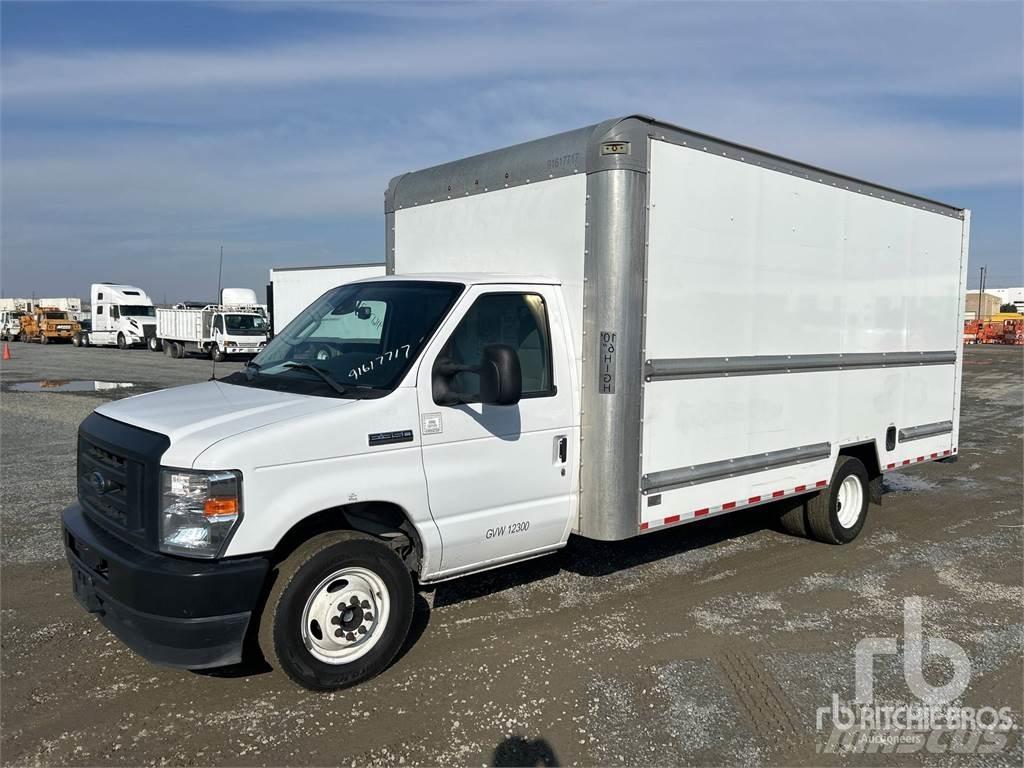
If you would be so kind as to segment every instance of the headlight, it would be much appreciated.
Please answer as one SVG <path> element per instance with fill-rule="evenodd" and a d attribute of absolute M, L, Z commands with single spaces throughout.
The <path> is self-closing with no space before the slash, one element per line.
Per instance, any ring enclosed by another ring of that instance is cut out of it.
<path fill-rule="evenodd" d="M 241 518 L 241 474 L 233 471 L 199 472 L 163 469 L 161 478 L 160 550 L 166 553 L 205 558 L 213 558 L 219 555 Z"/>

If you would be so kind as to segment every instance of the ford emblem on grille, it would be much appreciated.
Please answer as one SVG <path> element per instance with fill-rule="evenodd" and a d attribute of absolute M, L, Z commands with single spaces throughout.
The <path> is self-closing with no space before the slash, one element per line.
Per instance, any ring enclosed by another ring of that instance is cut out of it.
<path fill-rule="evenodd" d="M 90 481 L 97 494 L 101 495 L 110 490 L 110 483 L 104 475 L 98 471 L 94 471 L 90 476 Z"/>

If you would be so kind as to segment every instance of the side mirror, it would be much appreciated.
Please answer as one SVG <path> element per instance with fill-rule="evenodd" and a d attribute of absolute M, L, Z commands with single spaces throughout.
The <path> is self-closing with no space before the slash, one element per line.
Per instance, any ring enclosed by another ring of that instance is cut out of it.
<path fill-rule="evenodd" d="M 484 348 L 479 370 L 481 394 L 481 403 L 498 405 L 514 405 L 520 401 L 522 390 L 522 374 L 518 356 L 514 349 L 506 345 L 490 345 Z"/>
<path fill-rule="evenodd" d="M 522 386 L 522 375 L 518 356 L 512 347 L 504 345 L 491 345 L 484 348 L 480 364 L 475 366 L 455 363 L 449 357 L 439 357 L 434 363 L 432 376 L 433 400 L 440 405 L 457 405 L 466 402 L 460 395 L 450 391 L 449 384 L 452 377 L 461 372 L 476 373 L 479 377 L 481 395 L 479 401 L 484 404 L 499 405 L 514 405 L 520 401 Z"/>

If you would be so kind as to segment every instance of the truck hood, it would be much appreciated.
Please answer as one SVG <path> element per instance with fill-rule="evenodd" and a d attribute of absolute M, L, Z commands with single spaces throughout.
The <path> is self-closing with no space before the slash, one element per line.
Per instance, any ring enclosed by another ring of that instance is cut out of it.
<path fill-rule="evenodd" d="M 352 404 L 352 400 L 285 393 L 212 381 L 143 394 L 102 405 L 95 411 L 103 416 L 168 436 L 172 442 L 162 462 L 170 466 L 191 466 L 196 457 L 211 445 L 226 438 L 284 420 L 332 410 Z"/>

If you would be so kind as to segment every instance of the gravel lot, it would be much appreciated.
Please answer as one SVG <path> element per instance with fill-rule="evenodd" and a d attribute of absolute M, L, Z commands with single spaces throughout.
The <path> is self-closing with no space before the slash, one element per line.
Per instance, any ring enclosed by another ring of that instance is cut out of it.
<path fill-rule="evenodd" d="M 923 597 L 924 633 L 961 644 L 971 662 L 971 678 L 960 704 L 1009 708 L 1021 723 L 1024 628 L 1022 574 L 1022 469 L 1024 349 L 969 346 L 966 354 L 960 462 L 926 465 L 887 475 L 885 505 L 873 508 L 863 535 L 842 549 L 790 537 L 776 530 L 767 507 L 608 546 L 577 540 L 557 555 L 423 591 L 410 646 L 384 675 L 348 692 L 318 696 L 294 687 L 280 673 L 255 670 L 216 676 L 156 668 L 127 650 L 74 602 L 60 544 L 59 513 L 73 498 L 75 433 L 79 421 L 105 399 L 209 378 L 209 360 L 174 360 L 150 352 L 11 344 L 14 358 L 0 366 L 0 504 L 2 508 L 2 678 L 2 758 L 4 765 L 452 765 L 894 765 L 1022 765 L 1024 754 L 1016 731 L 997 754 L 835 754 L 818 750 L 829 734 L 816 729 L 816 709 L 854 695 L 854 646 L 868 636 L 903 636 L 903 598 Z M 135 383 L 133 390 L 79 393 L 10 391 L 11 383 L 60 378 Z M 875 661 L 875 697 L 896 702 L 912 701 L 898 656 Z M 930 656 L 924 675 L 935 686 L 949 679 L 950 666 Z M 218 376 L 238 366 L 222 364 Z"/>

